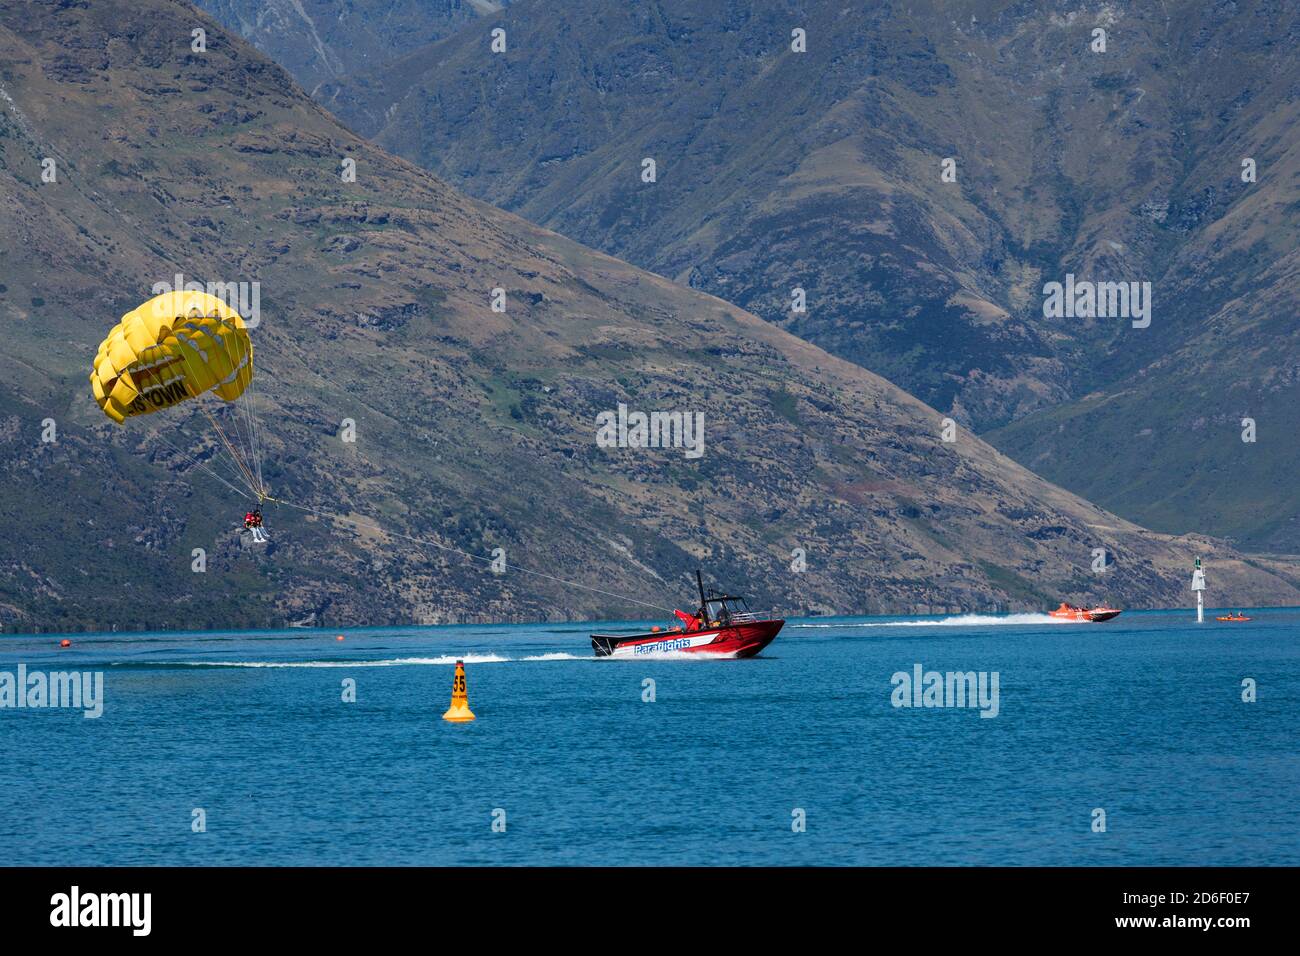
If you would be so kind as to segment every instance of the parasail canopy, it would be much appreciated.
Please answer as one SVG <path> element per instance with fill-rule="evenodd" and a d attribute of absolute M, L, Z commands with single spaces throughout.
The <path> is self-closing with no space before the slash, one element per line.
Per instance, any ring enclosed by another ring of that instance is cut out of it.
<path fill-rule="evenodd" d="M 270 498 L 262 478 L 260 430 L 251 400 L 254 370 L 252 345 L 246 323 L 238 313 L 218 297 L 203 291 L 185 290 L 158 295 L 124 315 L 99 346 L 89 380 L 95 401 L 108 417 L 119 424 L 132 417 L 155 413 L 189 403 L 203 414 L 229 454 L 235 481 L 259 501 Z M 212 406 L 226 409 L 225 416 L 216 415 Z M 197 466 L 211 470 L 199 460 L 187 455 Z M 218 417 L 225 417 L 228 427 L 223 427 Z M 221 402 L 205 398 L 214 394 Z M 226 480 L 213 475 L 236 491 Z"/>
<path fill-rule="evenodd" d="M 119 424 L 129 417 L 157 412 L 211 391 L 228 403 L 242 396 L 253 375 L 252 345 L 243 319 L 221 299 L 202 291 L 181 291 L 157 295 L 122 317 L 98 348 L 90 378 L 94 398 L 106 415 Z"/>

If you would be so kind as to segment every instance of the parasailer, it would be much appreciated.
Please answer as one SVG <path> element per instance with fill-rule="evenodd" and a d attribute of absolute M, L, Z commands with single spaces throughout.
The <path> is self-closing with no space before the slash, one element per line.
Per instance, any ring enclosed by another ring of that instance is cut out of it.
<path fill-rule="evenodd" d="M 256 419 L 247 399 L 254 372 L 252 343 L 244 319 L 223 300 L 204 291 L 190 289 L 157 295 L 123 316 L 99 346 L 90 376 L 91 390 L 98 405 L 110 419 L 121 425 L 128 418 L 163 412 L 191 402 L 207 417 L 234 465 L 233 478 L 260 503 L 270 497 L 263 482 L 259 454 L 260 439 Z M 245 515 L 245 526 L 258 542 L 266 540 L 259 506 Z M 226 415 L 230 429 L 223 428 L 207 395 L 214 395 L 232 410 Z"/>
<path fill-rule="evenodd" d="M 263 529 L 263 518 L 260 508 L 256 508 L 245 514 L 244 523 L 245 527 L 251 534 L 253 541 L 257 543 L 264 543 L 268 540 Z"/>

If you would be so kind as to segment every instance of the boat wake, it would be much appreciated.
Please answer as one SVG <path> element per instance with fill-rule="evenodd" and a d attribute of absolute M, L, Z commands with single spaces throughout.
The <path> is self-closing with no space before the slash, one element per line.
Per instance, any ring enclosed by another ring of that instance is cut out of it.
<path fill-rule="evenodd" d="M 450 655 L 428 658 L 413 657 L 378 660 L 255 661 L 161 661 L 154 665 L 144 666 L 214 668 L 344 668 L 423 665 L 450 666 L 459 661 L 470 664 L 509 662 L 511 658 L 493 654 Z M 113 662 L 114 666 L 142 666 L 135 662 Z"/>
<path fill-rule="evenodd" d="M 446 655 L 434 657 L 408 657 L 372 660 L 240 661 L 110 661 L 110 666 L 134 669 L 200 668 L 223 669 L 235 668 L 268 669 L 341 668 L 420 666 L 454 666 L 458 660 L 468 665 L 472 664 L 579 661 L 588 662 L 603 660 L 590 654 L 575 654 L 564 652 L 550 652 L 515 658 L 491 653 L 481 654 Z M 637 660 L 671 661 L 678 660 L 691 661 L 709 659 L 703 655 L 681 652 L 669 652 L 638 657 Z M 724 655 L 712 655 L 714 660 Z"/>
<path fill-rule="evenodd" d="M 814 624 L 792 624 L 786 626 L 792 628 L 871 628 L 1005 626 L 1055 624 L 1073 623 L 1044 613 L 1020 613 L 1005 615 L 990 615 L 966 614 L 935 620 L 909 620 L 870 622 L 854 622 Z"/>

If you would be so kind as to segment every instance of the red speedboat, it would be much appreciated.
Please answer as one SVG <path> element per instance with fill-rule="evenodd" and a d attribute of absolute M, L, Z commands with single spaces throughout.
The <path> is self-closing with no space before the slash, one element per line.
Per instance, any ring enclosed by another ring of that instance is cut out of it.
<path fill-rule="evenodd" d="M 741 658 L 754 656 L 770 644 L 784 625 L 784 620 L 760 618 L 748 609 L 743 597 L 704 590 L 701 574 L 697 572 L 701 606 L 692 614 L 678 610 L 674 612 L 682 624 L 673 628 L 632 635 L 591 635 L 592 645 L 597 657 L 636 658 L 669 654 L 687 653 L 718 657 Z"/>
<path fill-rule="evenodd" d="M 1102 607 L 1086 608 L 1079 607 L 1063 602 L 1059 608 L 1048 613 L 1053 617 L 1067 620 L 1083 622 L 1101 622 L 1116 618 L 1122 610 Z"/>

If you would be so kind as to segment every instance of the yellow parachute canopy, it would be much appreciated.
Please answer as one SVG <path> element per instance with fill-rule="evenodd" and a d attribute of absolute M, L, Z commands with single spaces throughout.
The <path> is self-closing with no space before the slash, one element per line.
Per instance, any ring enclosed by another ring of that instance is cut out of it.
<path fill-rule="evenodd" d="M 178 291 L 156 296 L 122 317 L 97 350 L 90 379 L 94 398 L 106 415 L 119 424 L 129 417 L 157 412 L 210 391 L 229 403 L 242 396 L 253 375 L 252 345 L 243 319 L 221 299 L 201 291 Z"/>

